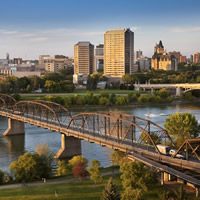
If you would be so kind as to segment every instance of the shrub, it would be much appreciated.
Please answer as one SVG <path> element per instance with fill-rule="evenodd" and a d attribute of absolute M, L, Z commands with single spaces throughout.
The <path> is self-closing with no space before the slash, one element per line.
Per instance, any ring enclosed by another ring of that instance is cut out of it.
<path fill-rule="evenodd" d="M 109 105 L 110 102 L 108 98 L 106 97 L 100 97 L 99 101 L 99 105 Z"/>
<path fill-rule="evenodd" d="M 127 103 L 128 103 L 128 98 L 123 96 L 117 96 L 116 99 L 115 104 L 118 105 L 123 105 Z"/>
<path fill-rule="evenodd" d="M 71 97 L 67 96 L 63 98 L 63 105 L 66 107 L 70 107 L 72 103 L 72 101 Z"/>

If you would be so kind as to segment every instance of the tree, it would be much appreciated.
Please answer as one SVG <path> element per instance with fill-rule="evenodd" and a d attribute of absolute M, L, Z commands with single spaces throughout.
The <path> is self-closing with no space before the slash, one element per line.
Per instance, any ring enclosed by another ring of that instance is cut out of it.
<path fill-rule="evenodd" d="M 110 157 L 112 161 L 113 164 L 115 165 L 119 165 L 121 160 L 125 157 L 125 153 L 124 153 L 120 151 L 117 150 L 113 151 L 113 152 Z"/>
<path fill-rule="evenodd" d="M 157 94 L 163 99 L 165 99 L 170 96 L 170 91 L 164 88 L 162 89 L 160 89 Z"/>
<path fill-rule="evenodd" d="M 175 196 L 176 196 L 176 200 L 187 200 L 187 198 L 185 196 L 185 192 L 183 186 L 182 185 L 177 189 L 179 190 L 174 190 Z"/>
<path fill-rule="evenodd" d="M 97 160 L 92 160 L 90 167 L 88 170 L 88 171 L 90 175 L 90 179 L 94 181 L 95 183 L 95 184 L 103 179 L 102 178 L 99 168 L 100 166 L 100 162 Z"/>
<path fill-rule="evenodd" d="M 0 169 L 0 185 L 3 184 L 4 180 L 4 171 Z"/>
<path fill-rule="evenodd" d="M 41 155 L 41 156 L 36 153 L 32 153 L 26 152 L 26 153 L 19 157 L 18 160 L 12 162 L 10 166 L 10 170 L 14 173 L 15 179 L 18 181 L 26 181 L 24 182 L 40 179 L 45 177 L 46 178 L 47 178 L 51 176 L 51 173 L 52 169 L 49 163 L 44 155 Z"/>
<path fill-rule="evenodd" d="M 44 87 L 48 89 L 47 90 L 51 92 L 55 92 L 58 86 L 58 85 L 55 81 L 47 80 L 46 79 Z"/>
<path fill-rule="evenodd" d="M 74 164 L 81 162 L 82 164 L 83 162 L 86 168 L 88 165 L 88 161 L 84 156 L 80 155 L 76 156 L 74 156 L 70 161 L 69 159 L 68 163 L 71 168 L 72 171 L 72 168 L 76 165 Z"/>
<path fill-rule="evenodd" d="M 195 117 L 195 116 L 190 113 L 177 113 L 179 112 L 169 115 L 169 116 L 165 121 L 164 128 L 168 131 L 169 135 L 171 135 L 175 141 L 178 147 L 179 146 L 183 143 L 186 138 L 195 138 L 197 137 L 200 130 L 200 125 L 199 127 L 198 122 Z"/>
<path fill-rule="evenodd" d="M 126 162 L 122 162 L 120 166 L 120 171 L 123 173 L 120 178 L 122 179 L 122 185 L 124 189 L 125 193 L 128 187 L 130 187 L 133 189 L 139 189 L 143 191 L 147 191 L 148 188 L 153 184 L 155 184 L 156 180 L 155 173 L 151 170 L 150 170 L 140 162 L 135 161 L 133 162 L 130 161 Z"/>
<path fill-rule="evenodd" d="M 111 177 L 108 181 L 107 185 L 106 185 L 102 195 L 101 200 L 120 200 L 120 196 L 118 192 L 117 193 L 117 189 L 116 186 L 113 182 Z"/>
<path fill-rule="evenodd" d="M 69 164 L 68 166 L 64 160 L 61 161 L 60 159 L 58 162 L 59 167 L 57 169 L 57 174 L 56 172 L 57 176 L 61 176 L 66 175 L 70 173 L 70 171 Z"/>
<path fill-rule="evenodd" d="M 32 154 L 28 152 L 18 158 L 18 160 L 12 162 L 10 166 L 10 170 L 14 173 L 15 179 L 18 181 L 30 181 L 38 178 L 37 167 L 38 167 L 37 162 L 37 160 L 39 156 L 36 154 Z"/>
<path fill-rule="evenodd" d="M 141 200 L 142 196 L 142 190 L 140 189 L 132 189 L 131 187 L 127 187 L 123 193 L 122 194 L 122 198 L 120 199 L 125 200 Z"/>
<path fill-rule="evenodd" d="M 80 162 L 76 162 L 72 169 L 72 172 L 74 176 L 75 177 L 79 179 L 81 181 L 82 178 L 86 176 L 87 172 L 86 170 L 86 166 L 84 162 L 78 161 Z"/>

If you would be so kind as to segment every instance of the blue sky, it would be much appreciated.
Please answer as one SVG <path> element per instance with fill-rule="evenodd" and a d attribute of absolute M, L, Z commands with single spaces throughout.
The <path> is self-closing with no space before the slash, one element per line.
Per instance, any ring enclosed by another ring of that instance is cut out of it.
<path fill-rule="evenodd" d="M 181 51 L 183 55 L 190 55 L 200 50 L 200 0 L 169 0 L 165 1 L 159 0 L 98 0 L 40 0 L 0 0 L 0 58 L 5 57 L 6 52 L 9 52 L 11 57 L 21 57 L 25 59 L 34 59 L 41 55 L 48 54 L 52 55 L 59 54 L 73 56 L 73 45 L 79 41 L 89 41 L 95 45 L 103 42 L 103 35 L 106 30 L 116 28 L 126 28 L 130 27 L 135 33 L 135 50 L 141 49 L 146 56 L 152 56 L 155 43 L 161 39 L 167 51 Z"/>

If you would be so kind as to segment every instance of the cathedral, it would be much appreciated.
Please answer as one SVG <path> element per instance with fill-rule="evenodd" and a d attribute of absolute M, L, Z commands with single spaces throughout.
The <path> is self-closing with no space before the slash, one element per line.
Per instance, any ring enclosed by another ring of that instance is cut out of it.
<path fill-rule="evenodd" d="M 158 45 L 157 43 L 156 46 L 154 48 L 154 55 L 152 56 L 151 67 L 152 69 L 157 70 L 177 70 L 178 61 L 175 56 L 171 55 L 171 56 L 166 53 L 166 50 L 164 50 L 164 47 L 161 40 Z"/>

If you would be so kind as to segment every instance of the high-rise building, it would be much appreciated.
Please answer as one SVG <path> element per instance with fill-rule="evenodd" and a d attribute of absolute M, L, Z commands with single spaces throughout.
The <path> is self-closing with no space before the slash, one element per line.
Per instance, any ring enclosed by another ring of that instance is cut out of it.
<path fill-rule="evenodd" d="M 154 48 L 154 55 L 152 56 L 151 65 L 152 69 L 157 70 L 177 70 L 178 63 L 178 59 L 173 55 L 171 55 L 167 54 L 166 50 L 164 50 L 164 47 L 161 40 L 158 45 L 157 43 L 156 46 Z"/>
<path fill-rule="evenodd" d="M 134 60 L 136 63 L 137 60 L 143 56 L 143 52 L 139 49 L 139 50 L 135 52 L 134 56 Z"/>
<path fill-rule="evenodd" d="M 103 72 L 104 66 L 104 45 L 102 44 L 98 44 L 100 45 L 96 46 L 95 51 L 95 71 L 96 71 L 98 70 Z"/>
<path fill-rule="evenodd" d="M 200 63 L 200 53 L 195 53 L 193 56 L 193 63 Z"/>
<path fill-rule="evenodd" d="M 94 45 L 93 45 L 89 42 L 78 42 L 74 47 L 74 74 L 79 75 L 79 74 L 86 75 L 92 74 L 94 71 Z"/>
<path fill-rule="evenodd" d="M 129 74 L 133 73 L 134 55 L 134 33 L 129 29 L 111 29 L 113 30 L 108 30 L 104 35 L 104 75 L 112 77 L 121 77 L 125 74 Z"/>

